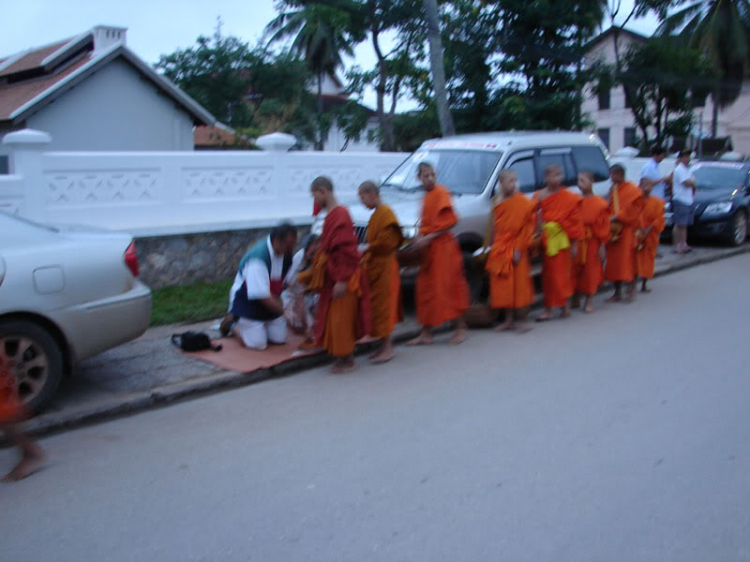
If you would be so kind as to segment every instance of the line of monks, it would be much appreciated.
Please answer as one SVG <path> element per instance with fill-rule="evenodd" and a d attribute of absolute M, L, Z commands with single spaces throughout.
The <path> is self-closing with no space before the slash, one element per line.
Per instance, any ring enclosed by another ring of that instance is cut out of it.
<path fill-rule="evenodd" d="M 545 186 L 530 199 L 518 192 L 515 172 L 502 170 L 490 220 L 484 266 L 489 276 L 490 307 L 504 310 L 505 319 L 495 330 L 529 331 L 528 310 L 534 299 L 531 258 L 541 253 L 543 266 L 542 279 L 545 312 L 535 320 L 549 321 L 558 307 L 565 319 L 584 297 L 584 312 L 593 313 L 593 298 L 604 281 L 614 282 L 615 292 L 609 301 L 633 302 L 638 278 L 642 279 L 642 292 L 649 292 L 647 280 L 653 278 L 659 236 L 664 227 L 664 201 L 650 195 L 650 186 L 640 187 L 625 181 L 624 167 L 616 165 L 609 170 L 612 183 L 608 200 L 593 194 L 594 176 L 582 171 L 577 178 L 581 196 L 564 187 L 562 169 L 553 163 L 544 169 Z M 311 190 L 316 207 L 327 211 L 318 251 L 305 281 L 307 288 L 320 294 L 316 320 L 316 340 L 336 360 L 331 372 L 342 373 L 356 368 L 353 355 L 356 342 L 367 334 L 381 342 L 370 358 L 375 363 L 385 363 L 394 357 L 391 334 L 402 316 L 398 253 L 404 244 L 403 232 L 393 211 L 381 201 L 378 186 L 368 181 L 359 187 L 360 200 L 373 212 L 368 225 L 366 244 L 360 245 L 347 209 L 337 203 L 331 179 L 321 176 L 312 181 Z M 466 339 L 465 314 L 470 305 L 462 251 L 450 230 L 458 222 L 448 189 L 438 184 L 434 167 L 423 161 L 417 171 L 425 193 L 419 231 L 408 251 L 418 254 L 419 270 L 416 282 L 416 311 L 422 332 L 406 345 L 430 345 L 434 328 L 455 320 L 456 328 L 449 342 L 459 344 Z"/>

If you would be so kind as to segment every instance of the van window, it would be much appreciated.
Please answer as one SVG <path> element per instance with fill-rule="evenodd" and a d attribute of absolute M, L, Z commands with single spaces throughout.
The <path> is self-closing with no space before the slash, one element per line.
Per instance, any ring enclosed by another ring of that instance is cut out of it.
<path fill-rule="evenodd" d="M 384 183 L 383 187 L 393 187 L 401 190 L 415 191 L 421 188 L 421 183 L 417 178 L 417 169 L 420 162 L 428 162 L 435 166 L 438 184 L 445 185 L 453 194 L 479 194 L 483 192 L 486 185 L 502 154 L 501 152 L 473 150 L 444 150 L 420 150 L 410 156 Z"/>
<path fill-rule="evenodd" d="M 534 191 L 537 183 L 536 180 L 533 158 L 532 157 L 517 160 L 510 165 L 509 169 L 516 172 L 518 189 L 524 193 L 529 193 Z"/>
<path fill-rule="evenodd" d="M 600 148 L 593 146 L 584 146 L 582 147 L 573 147 L 572 152 L 576 163 L 577 171 L 591 171 L 594 175 L 595 181 L 606 181 L 609 177 L 609 167 Z"/>
<path fill-rule="evenodd" d="M 544 170 L 547 165 L 554 164 L 558 165 L 563 171 L 564 178 L 563 184 L 569 187 L 577 184 L 577 173 L 572 160 L 570 152 L 557 151 L 553 149 L 550 151 L 541 151 L 538 157 L 540 176 L 540 184 L 543 180 L 544 174 Z"/>

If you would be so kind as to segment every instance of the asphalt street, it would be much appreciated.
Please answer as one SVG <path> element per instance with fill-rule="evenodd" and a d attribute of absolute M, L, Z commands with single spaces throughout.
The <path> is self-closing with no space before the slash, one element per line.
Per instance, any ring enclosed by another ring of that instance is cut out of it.
<path fill-rule="evenodd" d="M 0 486 L 0 559 L 10 561 L 423 561 L 750 561 L 750 380 L 747 369 L 750 254 L 656 279 L 652 292 L 631 305 L 598 303 L 596 314 L 542 324 L 526 335 L 475 331 L 461 347 L 449 347 L 446 334 L 432 348 L 398 348 L 396 359 L 384 367 L 364 366 L 354 374 L 334 377 L 323 368 L 43 439 L 51 461 L 45 470 L 18 484 Z M 0 470 L 12 466 L 14 451 L 1 450 Z"/>

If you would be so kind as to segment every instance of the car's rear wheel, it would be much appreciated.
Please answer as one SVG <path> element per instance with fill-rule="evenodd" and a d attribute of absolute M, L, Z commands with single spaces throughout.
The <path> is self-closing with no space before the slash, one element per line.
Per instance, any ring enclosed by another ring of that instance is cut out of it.
<path fill-rule="evenodd" d="M 738 210 L 733 216 L 728 226 L 726 237 L 729 243 L 734 246 L 738 246 L 744 243 L 747 238 L 748 230 L 748 218 L 746 212 L 742 210 Z"/>
<path fill-rule="evenodd" d="M 21 320 L 17 321 L 0 322 L 0 370 L 9 372 L 11 388 L 3 390 L 13 392 L 29 412 L 36 413 L 43 409 L 50 401 L 58 389 L 62 376 L 64 363 L 61 350 L 55 338 L 44 328 L 32 322 Z"/>

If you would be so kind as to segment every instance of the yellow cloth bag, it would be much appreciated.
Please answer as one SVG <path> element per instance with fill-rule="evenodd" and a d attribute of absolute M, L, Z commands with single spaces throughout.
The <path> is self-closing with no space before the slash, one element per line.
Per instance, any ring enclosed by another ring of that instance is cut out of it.
<path fill-rule="evenodd" d="M 543 224 L 543 231 L 546 243 L 545 248 L 546 255 L 549 257 L 553 257 L 562 251 L 571 247 L 570 241 L 567 234 L 559 223 L 551 221 Z"/>

